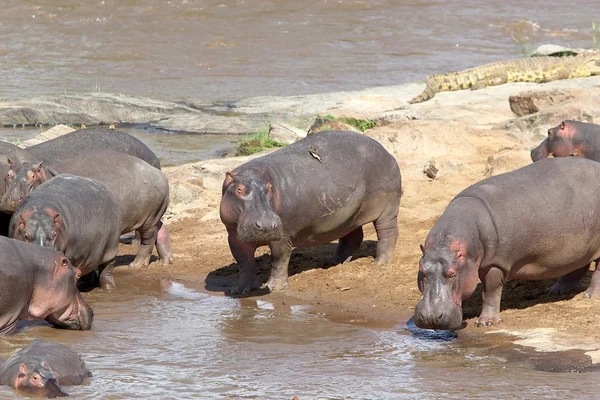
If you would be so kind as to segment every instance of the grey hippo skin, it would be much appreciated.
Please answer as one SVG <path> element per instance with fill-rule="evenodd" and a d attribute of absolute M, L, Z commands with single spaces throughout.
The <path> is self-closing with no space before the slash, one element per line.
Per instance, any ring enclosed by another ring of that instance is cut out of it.
<path fill-rule="evenodd" d="M 79 385 L 92 375 L 85 363 L 78 354 L 62 344 L 49 342 L 35 338 L 28 346 L 19 350 L 4 362 L 0 368 L 0 384 L 10 386 L 15 389 L 39 396 L 50 398 L 63 397 L 69 396 L 60 386 Z"/>
<path fill-rule="evenodd" d="M 4 181 L 0 183 L 0 199 L 4 195 L 8 183 L 7 180 L 7 174 L 10 168 L 13 164 L 27 161 L 31 158 L 31 154 L 26 150 L 19 147 L 11 143 L 0 141 L 0 176 Z M 0 235 L 4 236 L 8 236 L 8 226 L 10 219 L 10 214 L 0 211 Z"/>
<path fill-rule="evenodd" d="M 100 150 L 111 150 L 130 155 L 141 159 L 153 166 L 160 169 L 160 162 L 156 155 L 142 142 L 133 136 L 121 131 L 98 127 L 93 128 L 80 129 L 36 145 L 32 146 L 27 149 L 34 157 L 38 161 L 51 165 L 68 159 L 79 154 Z"/>
<path fill-rule="evenodd" d="M 100 275 L 100 286 L 107 289 L 115 288 L 112 273 L 118 248 L 120 217 L 118 204 L 114 196 L 104 184 L 98 181 L 68 174 L 63 174 L 53 178 L 42 184 L 25 197 L 12 216 L 9 229 L 9 237 L 54 249 L 63 253 L 82 274 L 86 275 L 98 268 Z"/>
<path fill-rule="evenodd" d="M 248 162 L 227 173 L 222 188 L 222 198 L 220 206 L 220 217 L 227 229 L 230 249 L 240 269 L 239 283 L 230 290 L 230 294 L 245 293 L 253 289 L 255 274 L 254 252 L 259 246 L 268 245 L 271 251 L 272 267 L 267 286 L 272 291 L 288 287 L 288 265 L 293 247 L 307 247 L 325 244 L 340 238 L 334 256 L 334 263 L 348 262 L 363 240 L 363 225 L 373 221 L 378 237 L 376 263 L 386 263 L 392 259 L 398 235 L 397 216 L 402 192 L 400 171 L 396 160 L 376 141 L 358 133 L 339 131 L 324 131 L 309 136 L 286 147 Z"/>
<path fill-rule="evenodd" d="M 600 270 L 597 265 L 600 254 L 600 202 L 596 199 L 600 187 L 600 163 L 581 158 L 570 157 L 545 159 L 514 171 L 485 179 L 460 192 L 451 202 L 429 233 L 422 249 L 423 255 L 419 262 L 418 283 L 422 296 L 415 309 L 414 323 L 421 328 L 454 330 L 463 327 L 461 302 L 472 295 L 479 278 L 483 285 L 483 308 L 476 325 L 492 325 L 500 322 L 500 303 L 503 284 L 509 279 L 538 280 L 561 277 L 552 289 L 559 292 L 576 284 L 595 260 L 596 268 L 585 296 L 590 298 L 600 296 Z"/>
<path fill-rule="evenodd" d="M 531 157 L 534 162 L 552 155 L 555 157 L 577 156 L 597 161 L 600 161 L 600 125 L 569 120 L 566 120 L 557 126 L 548 130 L 548 137 L 539 145 L 531 151 Z"/>
<path fill-rule="evenodd" d="M 136 258 L 130 265 L 134 267 L 144 267 L 149 265 L 152 251 L 156 245 L 162 265 L 170 264 L 173 260 L 168 229 L 162 224 L 161 219 L 169 204 L 169 186 L 167 178 L 162 171 L 133 156 L 109 150 L 101 150 L 90 153 L 82 154 L 49 167 L 39 164 L 22 163 L 21 168 L 15 170 L 14 178 L 5 196 L 8 204 L 19 204 L 28 193 L 33 193 L 40 184 L 57 175 L 66 173 L 96 180 L 103 183 L 117 199 L 120 221 L 117 231 L 121 233 L 136 231 L 140 234 L 141 242 Z M 103 218 L 105 215 L 99 214 L 96 218 Z M 81 203 L 89 207 L 90 202 Z"/>
<path fill-rule="evenodd" d="M 14 334 L 19 319 L 34 319 L 45 320 L 58 327 L 77 330 L 87 330 L 91 329 L 93 317 L 93 311 L 83 299 L 77 288 L 76 282 L 81 273 L 78 269 L 74 268 L 67 258 L 60 252 L 50 249 L 4 237 L 0 237 L 0 253 L 2 257 L 0 261 L 0 335 Z"/>

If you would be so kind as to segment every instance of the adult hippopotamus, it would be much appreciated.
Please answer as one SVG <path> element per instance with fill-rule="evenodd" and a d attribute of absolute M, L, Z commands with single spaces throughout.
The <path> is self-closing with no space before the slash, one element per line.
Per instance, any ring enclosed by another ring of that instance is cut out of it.
<path fill-rule="evenodd" d="M 0 252 L 2 259 L 0 266 L 0 329 L 0 335 L 8 335 L 14 333 L 19 319 L 34 319 L 45 320 L 58 327 L 77 330 L 90 330 L 93 318 L 93 311 L 83 299 L 75 284 L 81 274 L 62 253 L 54 250 L 8 238 L 0 237 Z"/>
<path fill-rule="evenodd" d="M 340 238 L 334 257 L 334 263 L 347 262 L 363 240 L 363 225 L 373 222 L 377 233 L 376 263 L 386 263 L 392 259 L 398 235 L 397 217 L 402 190 L 400 170 L 396 161 L 378 142 L 361 134 L 343 131 L 323 131 L 309 136 L 284 148 L 250 161 L 227 173 L 222 188 L 220 216 L 228 232 L 229 247 L 240 269 L 239 283 L 230 290 L 230 294 L 245 293 L 253 288 L 255 269 L 254 252 L 258 246 L 269 245 L 272 258 L 271 276 L 266 284 L 270 290 L 285 289 L 288 284 L 288 264 L 293 247 L 306 247 L 320 245 Z"/>
<path fill-rule="evenodd" d="M 101 150 L 111 150 L 130 155 L 141 159 L 153 166 L 160 169 L 160 162 L 156 155 L 142 142 L 133 136 L 121 131 L 98 127 L 77 130 L 39 144 L 32 146 L 27 149 L 34 157 L 36 161 L 50 165 L 67 160 L 72 157 L 81 154 Z"/>
<path fill-rule="evenodd" d="M 596 271 L 586 292 L 587 297 L 600 296 L 600 270 L 597 265 L 600 254 L 600 204 L 597 200 L 597 194 L 600 190 L 600 163 L 581 158 L 570 157 L 541 160 L 514 171 L 485 179 L 460 192 L 451 202 L 429 233 L 422 249 L 423 255 L 419 262 L 418 283 L 422 296 L 415 309 L 414 321 L 419 328 L 456 330 L 462 326 L 462 301 L 472 295 L 479 277 L 483 285 L 483 308 L 476 325 L 491 325 L 500 322 L 500 303 L 503 284 L 509 279 L 537 280 L 561 277 L 555 286 L 571 286 L 588 270 L 591 263 L 596 260 Z"/>
<path fill-rule="evenodd" d="M 600 125 L 570 120 L 566 120 L 557 126 L 548 130 L 548 135 L 546 139 L 531 151 L 531 157 L 534 162 L 552 155 L 556 157 L 578 156 L 584 158 L 600 161 Z"/>
<path fill-rule="evenodd" d="M 86 275 L 98 268 L 100 275 L 100 286 L 107 289 L 115 288 L 112 273 L 118 248 L 120 221 L 119 206 L 114 196 L 104 184 L 95 180 L 67 174 L 61 174 L 40 185 L 37 189 L 26 196 L 12 216 L 9 231 L 9 237 L 61 251 L 82 274 Z"/>
<path fill-rule="evenodd" d="M 141 244 L 136 257 L 130 266 L 143 267 L 149 264 L 153 248 L 156 245 L 162 265 L 172 264 L 172 255 L 168 230 L 162 223 L 161 219 L 169 204 L 169 183 L 163 172 L 136 157 L 110 150 L 100 150 L 95 152 L 86 153 L 48 167 L 43 164 L 22 163 L 14 172 L 13 178 L 9 183 L 4 204 L 14 206 L 18 205 L 26 195 L 47 180 L 57 175 L 66 173 L 96 180 L 103 183 L 116 198 L 120 217 L 118 232 L 123 233 L 134 231 L 140 232 Z M 97 216 L 103 218 L 103 214 Z"/>
<path fill-rule="evenodd" d="M 21 162 L 28 161 L 32 156 L 28 151 L 8 142 L 0 141 L 0 175 L 4 180 L 4 182 L 0 182 L 0 200 L 4 195 L 7 185 L 7 175 L 13 162 Z M 0 235 L 4 236 L 8 236 L 8 226 L 10 219 L 10 215 L 0 210 Z"/>
<path fill-rule="evenodd" d="M 20 391 L 50 398 L 63 397 L 68 396 L 59 385 L 79 385 L 92 375 L 85 363 L 77 353 L 62 344 L 49 342 L 35 338 L 27 347 L 21 349 L 3 362 L 0 368 L 0 384 L 10 386 Z"/>

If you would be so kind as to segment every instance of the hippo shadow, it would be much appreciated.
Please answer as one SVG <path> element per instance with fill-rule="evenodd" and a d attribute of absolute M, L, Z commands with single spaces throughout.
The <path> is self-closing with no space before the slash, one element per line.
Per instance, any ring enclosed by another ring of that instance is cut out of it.
<path fill-rule="evenodd" d="M 308 270 L 319 269 L 328 269 L 335 265 L 332 260 L 337 243 L 335 242 L 324 245 L 304 248 L 295 248 L 292 252 L 288 269 L 288 276 L 290 277 Z M 205 289 L 209 291 L 220 292 L 227 292 L 227 290 L 237 284 L 239 275 L 239 269 L 235 262 L 210 272 L 205 279 Z M 255 282 L 261 286 L 267 282 L 269 278 L 271 269 L 271 257 L 269 253 L 268 247 L 262 247 L 258 249 L 257 254 L 265 253 L 256 257 L 256 267 Z M 377 240 L 364 240 L 358 250 L 353 253 L 352 261 L 363 258 L 374 258 L 377 244 Z M 235 297 L 250 297 L 263 295 L 269 293 L 269 289 L 262 287 L 246 294 L 232 296 Z"/>
<path fill-rule="evenodd" d="M 538 304 L 549 303 L 571 299 L 587 289 L 593 272 L 589 270 L 579 283 L 576 289 L 567 293 L 556 295 L 550 295 L 549 291 L 551 287 L 556 281 L 556 279 L 533 281 L 516 280 L 505 283 L 502 294 L 501 305 L 501 311 L 512 309 L 525 309 Z M 463 319 L 477 318 L 481 312 L 482 306 L 482 284 L 479 283 L 475 291 L 470 298 L 463 302 Z"/>
<path fill-rule="evenodd" d="M 88 292 L 96 289 L 99 287 L 100 283 L 98 270 L 97 269 L 79 278 L 77 285 L 79 292 Z M 123 255 L 117 255 L 115 259 L 115 268 L 117 267 L 124 266 L 128 267 L 131 262 L 135 259 L 136 254 L 127 254 Z M 150 260 L 150 264 L 159 260 L 157 256 L 152 255 Z"/>

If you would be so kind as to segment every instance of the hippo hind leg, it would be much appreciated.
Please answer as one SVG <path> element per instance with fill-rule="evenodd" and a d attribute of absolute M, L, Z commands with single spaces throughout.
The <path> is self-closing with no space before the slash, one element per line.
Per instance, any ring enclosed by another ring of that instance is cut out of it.
<path fill-rule="evenodd" d="M 106 263 L 101 265 L 98 269 L 100 273 L 99 276 L 99 285 L 102 289 L 107 290 L 112 290 L 116 288 L 113 275 L 113 270 L 115 266 L 115 259 L 113 259 Z"/>
<path fill-rule="evenodd" d="M 584 296 L 586 298 L 595 298 L 600 296 L 600 275 L 599 260 L 595 260 L 595 269 L 590 282 L 588 289 L 585 291 Z"/>
<path fill-rule="evenodd" d="M 162 265 L 165 266 L 173 263 L 173 258 L 171 249 L 170 236 L 168 231 L 165 225 L 160 220 L 157 224 L 157 233 L 156 246 L 159 257 Z"/>
<path fill-rule="evenodd" d="M 154 225 L 149 228 L 143 227 L 138 230 L 140 234 L 141 243 L 136 256 L 134 260 L 130 263 L 129 267 L 146 267 L 149 265 L 153 248 L 154 248 L 156 242 L 157 232 L 157 227 L 158 226 Z"/>
<path fill-rule="evenodd" d="M 400 199 L 398 198 L 397 200 L 390 202 L 378 219 L 373 222 L 376 232 L 378 241 L 377 245 L 375 263 L 379 265 L 388 263 L 393 259 L 395 247 L 398 237 L 398 226 L 397 217 Z"/>
<path fill-rule="evenodd" d="M 334 265 L 346 263 L 350 261 L 354 252 L 359 248 L 363 240 L 363 229 L 361 225 L 360 227 L 352 231 L 340 239 L 335 251 L 333 258 Z"/>
<path fill-rule="evenodd" d="M 575 270 L 559 278 L 550 289 L 549 292 L 550 295 L 558 295 L 567 293 L 575 290 L 578 286 L 579 282 L 583 277 L 589 269 L 591 264 L 584 267 Z"/>

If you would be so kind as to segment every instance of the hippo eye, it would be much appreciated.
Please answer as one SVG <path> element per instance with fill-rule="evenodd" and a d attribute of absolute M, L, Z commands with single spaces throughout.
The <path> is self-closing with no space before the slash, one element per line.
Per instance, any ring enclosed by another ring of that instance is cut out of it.
<path fill-rule="evenodd" d="M 66 258 L 62 258 L 61 262 L 61 266 L 67 266 L 68 263 Z"/>
<path fill-rule="evenodd" d="M 28 231 L 26 234 L 25 232 L 25 237 L 26 241 L 31 242 L 32 240 L 31 234 Z"/>
<path fill-rule="evenodd" d="M 39 380 L 39 376 L 37 375 L 33 375 L 32 379 L 34 380 L 32 381 L 37 381 Z"/>

